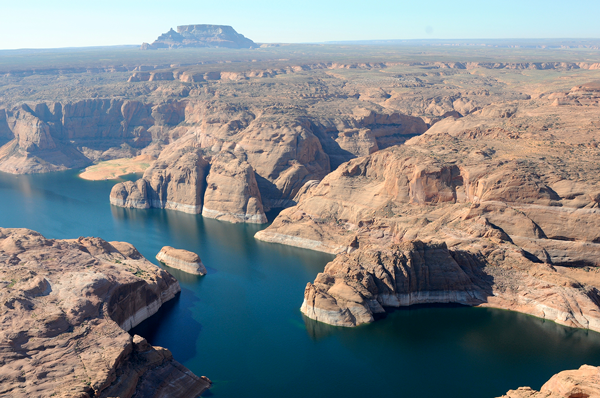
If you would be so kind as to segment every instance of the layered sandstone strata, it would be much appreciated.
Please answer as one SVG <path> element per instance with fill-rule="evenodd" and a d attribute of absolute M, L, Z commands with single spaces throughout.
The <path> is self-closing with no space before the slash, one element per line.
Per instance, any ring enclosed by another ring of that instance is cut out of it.
<path fill-rule="evenodd" d="M 0 171 L 21 174 L 54 171 L 84 167 L 93 161 L 135 156 L 153 141 L 168 136 L 164 131 L 183 121 L 184 102 L 172 102 L 165 104 L 146 104 L 139 101 L 130 101 L 118 99 L 89 99 L 80 101 L 68 102 L 40 103 L 33 105 L 22 104 L 11 110 L 0 110 L 0 145 Z"/>
<path fill-rule="evenodd" d="M 164 302 L 169 300 L 180 291 L 179 284 L 171 275 L 144 259 L 131 244 L 120 242 L 107 242 L 97 238 L 82 238 L 70 240 L 50 240 L 33 231 L 24 229 L 0 229 L 0 265 L 1 283 L 0 296 L 4 304 L 0 313 L 0 333 L 3 346 L 0 362 L 1 376 L 0 395 L 16 397 L 42 397 L 51 396 L 74 397 L 162 397 L 196 397 L 210 386 L 210 380 L 196 376 L 172 358 L 171 352 L 163 348 L 150 346 L 142 337 L 129 335 L 127 331 L 156 312 Z"/>
<path fill-rule="evenodd" d="M 467 117 L 441 121 L 426 133 L 405 143 L 344 164 L 320 182 L 307 184 L 297 195 L 298 205 L 282 211 L 270 227 L 256 234 L 258 239 L 339 254 L 306 289 L 302 311 L 311 318 L 336 325 L 353 326 L 371 321 L 385 307 L 437 302 L 448 302 L 504 308 L 528 313 L 567 325 L 600 331 L 599 302 L 600 241 L 599 178 L 594 165 L 600 158 L 598 147 L 588 144 L 597 134 L 596 130 L 580 131 L 577 126 L 594 117 L 594 109 L 581 110 L 576 121 L 572 120 L 572 110 L 557 114 L 547 106 L 508 105 L 488 107 Z M 547 144 L 557 131 L 570 138 L 560 143 L 560 158 L 555 144 Z M 545 118 L 554 119 L 554 129 L 548 129 Z"/>
<path fill-rule="evenodd" d="M 539 392 L 529 387 L 522 387 L 516 390 L 511 390 L 501 398 L 591 398 L 600 397 L 600 368 L 583 364 L 578 370 L 569 370 L 561 372 L 555 375 L 547 382 L 542 387 Z"/>
<path fill-rule="evenodd" d="M 156 178 L 156 170 L 161 168 L 163 174 L 180 168 L 180 158 L 184 152 L 196 153 L 210 163 L 210 167 L 202 163 L 197 176 L 208 174 L 197 196 L 185 191 L 187 184 L 170 185 L 170 197 L 188 198 L 198 205 L 191 212 L 202 212 L 204 216 L 233 222 L 266 223 L 265 211 L 294 205 L 296 195 L 307 182 L 321 179 L 342 160 L 346 160 L 364 152 L 368 153 L 395 142 L 401 142 L 425 131 L 426 125 L 421 119 L 397 114 L 379 114 L 367 108 L 353 109 L 351 113 L 338 120 L 321 119 L 320 123 L 337 124 L 345 132 L 336 132 L 337 137 L 323 131 L 332 127 L 316 125 L 316 120 L 312 121 L 291 111 L 284 114 L 269 109 L 258 116 L 243 108 L 222 107 L 214 104 L 190 104 L 186 111 L 186 120 L 197 127 L 189 129 L 163 149 L 157 162 L 147 170 L 143 178 L 136 182 L 119 183 L 111 192 L 111 203 L 118 206 L 142 208 L 180 208 L 162 204 L 170 198 L 151 201 L 152 192 L 158 190 L 152 180 Z M 362 147 L 360 134 L 350 133 L 358 130 L 372 138 L 366 147 Z M 185 173 L 194 174 L 193 163 L 185 166 Z"/>
<path fill-rule="evenodd" d="M 164 246 L 156 256 L 156 259 L 161 262 L 172 268 L 178 269 L 191 274 L 200 275 L 206 275 L 207 271 L 200 258 L 197 254 L 183 249 L 178 249 L 168 246 Z"/>

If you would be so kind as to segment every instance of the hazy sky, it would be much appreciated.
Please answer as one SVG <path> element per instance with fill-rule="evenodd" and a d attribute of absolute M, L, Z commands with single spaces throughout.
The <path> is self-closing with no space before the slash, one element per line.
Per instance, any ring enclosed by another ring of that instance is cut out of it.
<path fill-rule="evenodd" d="M 364 0 L 360 1 L 296 0 L 267 1 L 263 0 L 163 0 L 159 1 L 149 0 L 30 0 L 26 1 L 0 0 L 0 49 L 139 44 L 153 41 L 160 34 L 177 25 L 206 23 L 231 25 L 239 32 L 257 42 L 312 42 L 348 40 L 403 39 L 432 38 L 444 39 L 473 38 L 600 38 L 600 0 L 501 0 L 497 1 L 481 0 Z"/>

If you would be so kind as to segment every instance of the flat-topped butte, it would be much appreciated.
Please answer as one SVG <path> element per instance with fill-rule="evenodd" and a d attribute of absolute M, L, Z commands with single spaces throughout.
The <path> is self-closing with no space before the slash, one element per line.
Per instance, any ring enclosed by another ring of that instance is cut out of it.
<path fill-rule="evenodd" d="M 221 25 L 198 24 L 196 25 L 186 25 L 178 26 L 176 32 L 172 29 L 158 37 L 152 44 L 144 43 L 141 48 L 142 50 L 165 48 L 171 49 L 175 48 L 196 47 L 214 47 L 237 48 L 254 48 L 258 46 L 251 40 L 236 32 L 231 26 Z"/>

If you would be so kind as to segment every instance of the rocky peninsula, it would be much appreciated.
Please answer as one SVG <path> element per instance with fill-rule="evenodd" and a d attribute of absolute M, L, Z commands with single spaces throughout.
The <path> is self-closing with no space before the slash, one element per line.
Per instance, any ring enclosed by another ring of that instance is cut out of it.
<path fill-rule="evenodd" d="M 191 274 L 200 275 L 206 275 L 207 271 L 200 258 L 197 254 L 183 249 L 178 249 L 168 246 L 164 246 L 156 256 L 156 259 L 161 262 L 172 268 L 178 269 Z"/>
<path fill-rule="evenodd" d="M 595 166 L 600 158 L 598 129 L 582 130 L 577 126 L 593 123 L 598 105 L 574 109 L 568 106 L 556 108 L 549 100 L 535 104 L 528 101 L 486 107 L 463 118 L 448 118 L 437 123 L 424 134 L 405 143 L 343 164 L 317 184 L 311 184 L 298 199 L 298 205 L 282 211 L 271 226 L 255 235 L 259 239 L 339 254 L 306 288 L 302 310 L 310 318 L 339 326 L 354 326 L 374 321 L 374 314 L 386 312 L 384 308 L 424 303 L 456 303 L 509 309 L 527 313 L 566 325 L 600 331 L 599 303 L 600 229 L 599 195 L 600 183 Z"/>
<path fill-rule="evenodd" d="M 195 375 L 175 360 L 167 349 L 152 346 L 139 336 L 131 336 L 127 331 L 156 312 L 163 303 L 173 298 L 180 290 L 179 284 L 170 274 L 149 262 L 130 244 L 123 242 L 107 242 L 98 238 L 82 238 L 67 240 L 47 239 L 32 230 L 0 228 L 0 297 L 3 304 L 0 314 L 2 349 L 0 360 L 1 395 L 15 397 L 45 397 L 50 396 L 73 397 L 197 397 L 211 386 L 210 380 Z"/>

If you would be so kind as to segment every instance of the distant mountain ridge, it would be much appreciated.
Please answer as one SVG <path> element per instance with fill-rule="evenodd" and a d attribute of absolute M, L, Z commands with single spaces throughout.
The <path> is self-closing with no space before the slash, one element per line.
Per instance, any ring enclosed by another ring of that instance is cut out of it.
<path fill-rule="evenodd" d="M 473 47 L 517 48 L 530 49 L 577 49 L 600 50 L 600 39 L 581 39 L 567 38 L 563 39 L 558 38 L 554 39 L 401 39 L 379 40 L 361 40 L 339 41 L 326 41 L 321 44 L 354 45 L 362 45 L 367 46 L 371 45 L 416 46 L 426 46 L 437 47 L 444 46 L 461 47 L 466 46 Z"/>
<path fill-rule="evenodd" d="M 165 48 L 171 49 L 175 48 L 198 47 L 214 47 L 237 48 L 253 48 L 258 46 L 253 41 L 236 32 L 231 26 L 220 25 L 197 24 L 199 25 L 186 25 L 178 26 L 176 32 L 171 28 L 169 31 L 161 35 L 152 44 L 142 43 L 141 50 L 147 50 Z"/>

